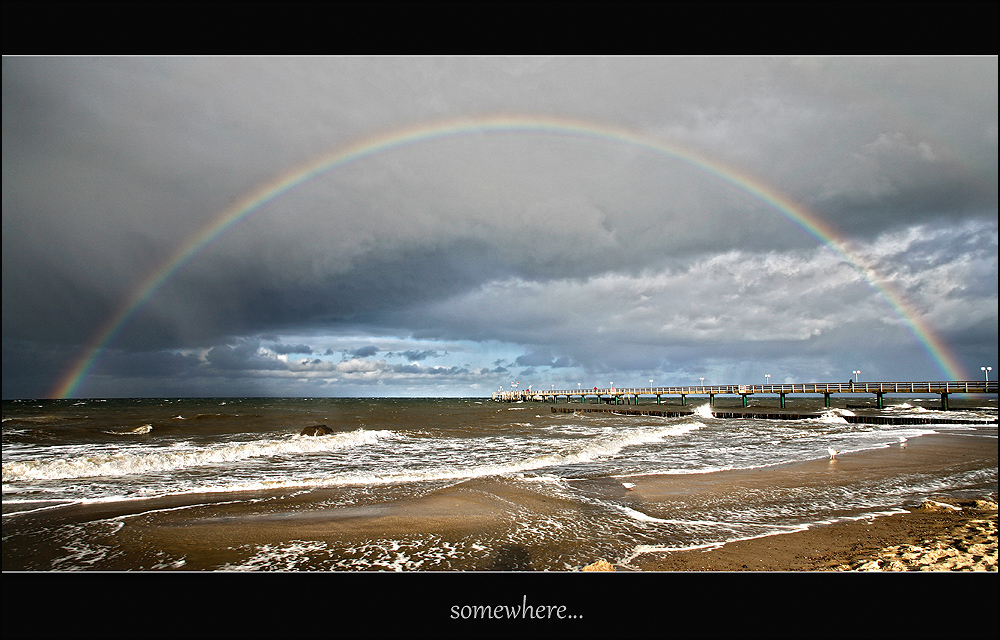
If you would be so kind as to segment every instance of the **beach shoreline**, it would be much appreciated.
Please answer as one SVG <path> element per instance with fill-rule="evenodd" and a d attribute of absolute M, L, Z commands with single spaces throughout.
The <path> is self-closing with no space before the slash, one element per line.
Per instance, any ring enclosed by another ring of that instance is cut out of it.
<path fill-rule="evenodd" d="M 882 514 L 840 518 L 800 530 L 729 542 L 707 548 L 655 551 L 636 554 L 616 568 L 621 571 L 759 571 L 782 572 L 826 571 L 997 571 L 997 487 L 951 487 L 928 496 L 921 504 L 911 504 Z M 766 476 L 771 483 L 781 482 L 780 475 L 790 476 L 783 481 L 790 485 L 820 481 L 836 482 L 838 474 L 889 473 L 903 465 L 946 467 L 963 465 L 963 461 L 985 457 L 996 467 L 997 439 L 985 433 L 941 433 L 923 436 L 901 446 L 842 455 L 834 459 L 796 464 L 758 473 L 742 472 L 745 486 Z M 649 489 L 656 498 L 676 488 L 668 486 Z"/>
<path fill-rule="evenodd" d="M 817 526 L 802 531 L 731 542 L 714 548 L 640 554 L 624 565 L 614 566 L 616 571 L 671 572 L 711 571 L 718 572 L 753 571 L 775 572 L 870 571 L 997 571 L 997 502 L 980 499 L 969 500 L 942 496 L 906 512 Z"/>
<path fill-rule="evenodd" d="M 703 473 L 646 475 L 629 478 L 636 486 L 627 492 L 614 477 L 582 478 L 572 481 L 578 498 L 548 494 L 539 485 L 514 478 L 487 476 L 427 487 L 422 495 L 394 498 L 385 495 L 347 507 L 327 505 L 326 490 L 263 492 L 234 501 L 227 495 L 194 494 L 139 501 L 72 505 L 34 513 L 4 516 L 4 571 L 60 569 L 54 559 L 66 550 L 48 532 L 92 522 L 106 528 L 100 549 L 114 549 L 88 570 L 123 571 L 175 570 L 188 571 L 321 570 L 331 564 L 265 566 L 247 559 L 245 549 L 284 549 L 298 545 L 315 558 L 328 558 L 331 549 L 348 549 L 415 536 L 440 541 L 446 552 L 462 539 L 481 540 L 483 535 L 528 516 L 542 520 L 549 515 L 571 513 L 591 498 L 613 502 L 642 516 L 662 520 L 683 517 L 692 504 L 703 503 L 738 505 L 761 492 L 791 494 L 804 489 L 831 493 L 829 512 L 798 515 L 782 534 L 772 525 L 759 527 L 764 535 L 698 548 L 663 548 L 603 557 L 600 552 L 564 567 L 540 564 L 537 559 L 588 556 L 578 543 L 612 548 L 611 541 L 579 536 L 534 547 L 529 537 L 467 555 L 459 571 L 576 571 L 603 558 L 619 572 L 808 572 L 894 570 L 997 571 L 996 427 L 989 426 L 927 434 L 906 443 L 774 466 Z M 983 469 L 995 471 L 967 486 L 945 487 L 903 504 L 890 500 L 885 507 L 837 507 L 837 490 L 857 482 L 890 477 L 952 477 Z M 455 558 L 428 559 L 415 550 L 404 564 L 387 564 L 375 571 L 456 571 Z M 926 499 L 961 508 L 918 509 Z M 354 571 L 346 555 L 333 571 Z"/>

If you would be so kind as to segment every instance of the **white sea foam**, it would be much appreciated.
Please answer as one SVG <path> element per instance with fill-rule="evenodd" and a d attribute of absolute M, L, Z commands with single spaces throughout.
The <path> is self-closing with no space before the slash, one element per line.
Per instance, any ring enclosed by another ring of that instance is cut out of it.
<path fill-rule="evenodd" d="M 564 478 L 550 474 L 526 475 L 523 473 L 516 473 L 517 478 L 526 482 L 545 484 L 563 485 L 566 481 Z"/>
<path fill-rule="evenodd" d="M 308 561 L 310 557 L 321 553 L 328 554 L 328 548 L 325 542 L 312 542 L 297 540 L 279 545 L 264 545 L 257 548 L 255 554 L 241 563 L 224 565 L 220 567 L 220 571 L 241 571 L 278 570 L 291 571 L 299 569 L 301 564 Z"/>
<path fill-rule="evenodd" d="M 827 424 L 848 424 L 848 422 L 844 416 L 852 416 L 856 414 L 847 410 L 832 409 L 822 413 L 819 418 L 814 420 Z"/>
<path fill-rule="evenodd" d="M 713 419 L 712 408 L 710 403 L 705 403 L 694 409 L 694 414 L 704 419 Z"/>
<path fill-rule="evenodd" d="M 370 486 L 446 480 L 460 480 L 493 476 L 515 475 L 543 468 L 576 464 L 614 456 L 627 447 L 656 441 L 671 436 L 675 436 L 703 427 L 702 423 L 686 423 L 636 430 L 630 433 L 599 438 L 579 448 L 571 448 L 561 452 L 534 456 L 510 462 L 481 464 L 470 466 L 450 464 L 419 469 L 397 470 L 397 467 L 386 466 L 379 470 L 367 472 L 339 472 L 334 475 L 290 478 L 277 478 L 229 483 L 212 487 L 200 487 L 191 491 L 206 492 L 247 491 L 304 487 Z"/>
<path fill-rule="evenodd" d="M 655 545 L 641 544 L 634 547 L 631 553 L 618 564 L 627 566 L 640 555 L 652 553 L 662 553 L 695 550 L 709 550 L 719 548 L 730 542 L 744 541 L 804 531 L 817 526 L 869 519 L 881 516 L 887 516 L 909 512 L 900 508 L 890 508 L 849 516 L 833 518 L 822 518 L 810 523 L 805 523 L 790 525 L 772 524 L 766 525 L 766 530 L 757 534 L 745 536 L 728 537 L 722 540 L 705 543 L 688 545 Z M 690 523 L 685 521 L 676 521 L 680 524 Z M 713 522 L 703 524 L 722 524 Z"/>
<path fill-rule="evenodd" d="M 626 566 L 640 555 L 648 553 L 658 553 L 694 550 L 709 550 L 722 547 L 725 543 L 750 540 L 777 535 L 804 531 L 809 528 L 809 524 L 795 525 L 783 525 L 771 524 L 765 532 L 748 536 L 736 537 L 730 537 L 722 540 L 699 544 L 675 546 L 665 545 L 636 545 L 630 554 L 619 563 Z"/>
<path fill-rule="evenodd" d="M 3 518 L 18 516 L 50 510 L 62 508 L 68 505 L 77 504 L 81 501 L 71 500 L 61 500 L 57 501 L 47 500 L 34 500 L 10 501 L 4 500 L 5 508 L 9 506 L 14 506 L 14 509 L 3 513 Z"/>
<path fill-rule="evenodd" d="M 910 414 L 934 413 L 938 410 L 935 408 L 929 408 L 920 406 L 916 406 L 906 403 L 901 404 L 886 406 L 884 410 L 887 412 L 898 412 Z"/>
<path fill-rule="evenodd" d="M 456 563 L 480 567 L 493 553 L 492 548 L 473 542 L 452 542 L 435 535 L 430 536 L 408 537 L 404 540 L 382 539 L 371 540 L 367 544 L 342 547 L 326 542 L 294 540 L 285 543 L 256 546 L 244 546 L 237 549 L 252 554 L 243 561 L 223 565 L 218 569 L 224 571 L 297 570 L 322 568 L 347 570 L 414 571 L 434 569 L 451 569 Z"/>
<path fill-rule="evenodd" d="M 368 445 L 393 436 L 392 431 L 367 431 L 359 430 L 322 436 L 292 436 L 288 438 L 234 443 L 191 450 L 160 450 L 142 453 L 127 452 L 108 455 L 100 454 L 59 459 L 33 460 L 4 463 L 2 469 L 3 482 L 30 480 L 117 476 L 163 471 L 270 456 L 317 452 Z"/>
<path fill-rule="evenodd" d="M 665 523 L 670 522 L 667 520 L 653 517 L 640 511 L 621 505 L 613 505 L 618 509 L 633 519 L 644 522 Z"/>

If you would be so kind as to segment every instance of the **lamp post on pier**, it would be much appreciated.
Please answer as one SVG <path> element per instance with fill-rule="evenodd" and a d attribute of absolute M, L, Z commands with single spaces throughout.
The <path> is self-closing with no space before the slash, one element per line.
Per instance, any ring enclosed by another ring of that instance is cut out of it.
<path fill-rule="evenodd" d="M 988 384 L 988 379 L 989 373 L 992 369 L 992 367 L 981 367 L 981 370 L 984 371 L 985 375 L 985 380 Z"/>

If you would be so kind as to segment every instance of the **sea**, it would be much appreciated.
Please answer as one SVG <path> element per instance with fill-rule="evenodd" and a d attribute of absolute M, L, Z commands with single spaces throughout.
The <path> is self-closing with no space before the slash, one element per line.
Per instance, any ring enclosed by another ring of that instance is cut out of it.
<path fill-rule="evenodd" d="M 4 400 L 2 406 L 3 567 L 5 571 L 462 571 L 495 570 L 574 571 L 600 557 L 625 568 L 638 553 L 713 547 L 728 541 L 784 533 L 830 522 L 896 512 L 941 492 L 997 495 L 996 462 L 855 477 L 834 483 L 758 483 L 735 494 L 683 490 L 724 474 L 762 472 L 837 456 L 904 446 L 928 434 L 945 433 L 991 438 L 996 449 L 997 398 L 952 396 L 945 412 L 938 397 L 888 398 L 885 408 L 837 396 L 828 408 L 821 397 L 789 397 L 787 411 L 814 414 L 799 419 L 715 418 L 712 411 L 777 411 L 778 397 L 755 396 L 745 409 L 737 398 L 690 398 L 685 403 L 597 407 L 590 403 L 496 402 L 486 398 L 235 398 Z M 172 543 L 128 533 L 153 524 L 212 523 L 213 531 L 248 530 L 260 523 L 277 526 L 289 522 L 288 536 L 264 539 L 250 535 Z M 469 526 L 435 526 L 420 519 L 420 506 L 437 496 L 477 495 L 488 501 L 489 526 L 474 526 L 483 513 L 468 511 Z M 670 477 L 676 490 L 657 499 L 636 499 L 645 481 Z M 846 418 L 853 415 L 921 418 L 921 424 L 856 424 Z M 323 518 L 343 524 L 367 517 L 373 527 L 356 529 L 322 529 Z M 674 411 L 685 415 L 629 415 L 615 409 Z M 305 427 L 326 425 L 327 435 L 301 435 Z M 378 526 L 378 516 L 398 513 L 391 526 Z M 983 427 L 952 423 L 962 419 L 994 423 Z"/>

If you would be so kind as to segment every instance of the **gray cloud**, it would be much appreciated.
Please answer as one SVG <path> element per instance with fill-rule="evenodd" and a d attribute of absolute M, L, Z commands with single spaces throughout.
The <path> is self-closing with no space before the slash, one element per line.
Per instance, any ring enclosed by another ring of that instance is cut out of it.
<path fill-rule="evenodd" d="M 294 345 L 282 344 L 273 344 L 268 347 L 272 352 L 283 355 L 292 354 L 305 354 L 307 355 L 312 354 L 312 349 L 310 346 L 303 344 Z"/>
<path fill-rule="evenodd" d="M 397 354 L 412 362 L 421 361 L 430 358 L 440 357 L 442 354 L 435 350 L 407 350 Z"/>
<path fill-rule="evenodd" d="M 536 351 L 518 356 L 515 360 L 515 364 L 519 366 L 525 366 L 536 367 L 545 366 L 555 368 L 562 368 L 571 366 L 570 360 L 565 356 L 557 358 L 548 353 L 542 353 Z"/>
<path fill-rule="evenodd" d="M 349 352 L 349 356 L 350 355 L 356 358 L 365 358 L 373 356 L 377 354 L 380 350 L 379 348 L 373 345 L 367 345 L 369 346 L 362 347 Z"/>
<path fill-rule="evenodd" d="M 660 139 L 681 150 L 679 157 L 600 136 L 570 136 L 547 130 L 444 136 L 388 149 L 319 174 L 274 198 L 190 256 L 118 331 L 80 392 L 99 394 L 317 393 L 479 394 L 506 383 L 510 372 L 574 384 L 588 376 L 672 380 L 717 376 L 752 376 L 769 361 L 796 376 L 837 375 L 858 365 L 878 374 L 939 377 L 943 373 L 868 275 L 898 294 L 904 308 L 939 335 L 968 372 L 996 359 L 997 253 L 997 58 L 925 58 L 465 58 L 7 58 L 3 63 L 3 397 L 44 395 L 78 361 L 86 346 L 167 261 L 237 202 L 316 158 L 384 133 L 475 114 L 524 113 L 591 120 Z M 837 236 L 865 266 L 862 272 L 748 188 L 748 183 L 786 196 Z M 721 174 L 692 158 L 726 166 Z M 879 336 L 875 344 L 858 342 L 857 335 Z"/>

